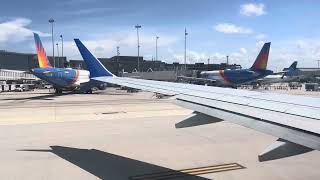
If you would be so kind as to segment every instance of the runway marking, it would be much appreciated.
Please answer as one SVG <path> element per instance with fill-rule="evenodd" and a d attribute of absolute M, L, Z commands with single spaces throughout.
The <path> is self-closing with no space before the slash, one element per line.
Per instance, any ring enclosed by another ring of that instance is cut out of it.
<path fill-rule="evenodd" d="M 124 111 L 114 111 L 112 112 L 104 112 L 100 114 L 105 115 L 116 114 L 123 113 L 128 113 Z M 97 115 L 98 115 L 98 114 L 97 113 Z"/>
<path fill-rule="evenodd" d="M 245 167 L 237 163 L 231 163 L 229 164 L 225 164 L 209 166 L 196 168 L 184 169 L 180 170 L 176 170 L 161 172 L 149 174 L 139 175 L 129 177 L 130 180 L 154 180 L 169 179 L 186 176 L 193 176 L 197 175 L 215 173 L 227 171 L 242 169 L 246 168 Z"/>
<path fill-rule="evenodd" d="M 99 102 L 80 102 L 82 101 L 71 103 L 66 103 L 62 102 L 54 103 L 48 103 L 47 105 L 43 105 L 43 103 L 35 102 L 37 103 L 21 104 L 21 103 L 10 105 L 8 103 L 4 104 L 1 103 L 0 105 L 0 109 L 19 109 L 17 108 L 23 109 L 39 107 L 40 106 L 41 108 L 52 107 L 67 107 L 71 106 L 73 107 L 90 106 L 94 105 L 98 106 L 115 105 L 123 105 L 123 104 L 127 105 L 154 104 L 167 104 L 171 104 L 170 102 L 158 101 L 154 101 L 150 100 L 146 101 L 140 100 L 143 102 L 136 101 L 135 103 L 134 101 L 130 102 L 120 102 L 110 103 L 109 101 L 107 105 L 106 102 L 107 101 Z M 0 100 L 1 102 L 1 98 Z"/>

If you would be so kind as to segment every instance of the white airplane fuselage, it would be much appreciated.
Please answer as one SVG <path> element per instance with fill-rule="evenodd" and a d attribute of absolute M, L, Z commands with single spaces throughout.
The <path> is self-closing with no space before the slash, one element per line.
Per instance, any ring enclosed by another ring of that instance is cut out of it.
<path fill-rule="evenodd" d="M 258 80 L 264 84 L 278 83 L 285 82 L 289 82 L 294 81 L 298 79 L 298 76 L 285 76 L 278 74 L 276 75 L 269 75 L 265 77 L 263 77 L 265 78 Z"/>

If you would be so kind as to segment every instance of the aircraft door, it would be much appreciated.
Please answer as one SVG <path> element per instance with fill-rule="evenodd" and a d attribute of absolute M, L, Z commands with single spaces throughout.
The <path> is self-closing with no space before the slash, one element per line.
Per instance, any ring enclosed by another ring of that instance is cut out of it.
<path fill-rule="evenodd" d="M 61 72 L 58 72 L 58 77 L 61 78 L 63 77 L 63 72 L 59 71 Z"/>

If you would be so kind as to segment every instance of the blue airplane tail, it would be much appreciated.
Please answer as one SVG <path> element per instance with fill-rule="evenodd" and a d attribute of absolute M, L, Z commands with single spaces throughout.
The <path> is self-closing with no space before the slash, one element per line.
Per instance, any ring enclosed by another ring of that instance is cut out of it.
<path fill-rule="evenodd" d="M 90 78 L 96 77 L 107 76 L 116 76 L 113 74 L 105 68 L 99 60 L 91 54 L 91 53 L 79 39 L 74 39 L 75 42 L 80 52 L 82 57 L 86 64 L 90 73 Z"/>
<path fill-rule="evenodd" d="M 284 76 L 293 76 L 297 74 L 297 61 L 294 61 L 290 66 L 286 72 L 285 71 Z"/>
<path fill-rule="evenodd" d="M 297 65 L 297 61 L 295 61 L 290 65 L 289 70 L 296 70 Z"/>

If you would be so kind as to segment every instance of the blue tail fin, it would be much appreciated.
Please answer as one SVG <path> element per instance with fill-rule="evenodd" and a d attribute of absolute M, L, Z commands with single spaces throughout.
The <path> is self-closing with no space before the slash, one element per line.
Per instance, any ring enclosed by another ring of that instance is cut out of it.
<path fill-rule="evenodd" d="M 296 69 L 297 65 L 297 61 L 294 61 L 290 66 L 286 72 L 285 71 L 284 76 L 293 76 L 297 75 L 297 67 Z"/>
<path fill-rule="evenodd" d="M 297 65 L 297 61 L 295 61 L 290 65 L 289 70 L 296 70 Z"/>
<path fill-rule="evenodd" d="M 107 76 L 116 76 L 111 73 L 111 72 L 107 70 L 101 62 L 95 57 L 91 54 L 91 53 L 83 44 L 79 39 L 74 39 L 75 42 L 82 56 L 82 57 L 86 64 L 90 73 L 90 78 L 96 77 Z"/>

